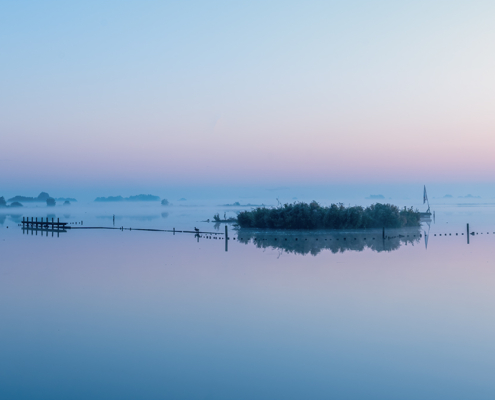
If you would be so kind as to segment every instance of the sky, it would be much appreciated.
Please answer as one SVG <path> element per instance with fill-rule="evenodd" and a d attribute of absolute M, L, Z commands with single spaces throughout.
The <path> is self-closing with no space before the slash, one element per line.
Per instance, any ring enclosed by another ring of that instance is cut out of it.
<path fill-rule="evenodd" d="M 491 1 L 170 1 L 22 1 L 0 1 L 0 190 L 12 194 L 36 195 L 41 190 L 56 192 L 61 196 L 151 193 L 161 188 L 182 188 L 265 188 L 342 187 L 346 185 L 366 185 L 367 196 L 374 188 L 410 187 L 422 194 L 422 185 L 453 191 L 465 196 L 472 188 L 489 193 L 494 182 L 495 107 L 495 24 L 495 3 Z"/>

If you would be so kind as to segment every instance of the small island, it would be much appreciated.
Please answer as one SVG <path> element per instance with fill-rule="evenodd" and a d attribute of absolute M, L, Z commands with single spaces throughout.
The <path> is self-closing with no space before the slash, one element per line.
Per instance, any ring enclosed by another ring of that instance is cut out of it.
<path fill-rule="evenodd" d="M 259 205 L 255 204 L 249 204 L 251 203 L 245 204 L 240 204 L 240 202 L 235 202 L 231 204 L 224 204 L 221 206 L 226 207 L 262 207 L 265 205 L 263 204 Z"/>
<path fill-rule="evenodd" d="M 40 203 L 46 202 L 48 198 L 52 198 L 49 194 L 45 192 L 41 192 L 37 197 L 31 197 L 18 195 L 14 197 L 9 199 L 8 202 L 42 202 Z M 64 201 L 68 200 L 69 201 L 76 202 L 77 200 L 73 198 L 57 198 L 56 200 L 60 201 Z"/>
<path fill-rule="evenodd" d="M 332 204 L 328 207 L 322 206 L 315 201 L 309 204 L 303 203 L 284 204 L 273 208 L 259 207 L 250 211 L 243 211 L 238 214 L 237 221 L 241 228 L 300 229 L 349 229 L 390 228 L 416 227 L 420 226 L 420 212 L 411 208 L 399 209 L 396 205 L 376 203 L 365 208 L 361 206 L 345 207 L 342 203 Z"/>
<path fill-rule="evenodd" d="M 220 213 L 218 213 L 214 215 L 213 220 L 216 223 L 231 223 L 238 222 L 238 219 L 234 217 L 230 217 L 228 218 L 226 217 L 226 213 L 224 213 L 224 217 L 222 220 L 221 218 L 219 214 Z"/>
<path fill-rule="evenodd" d="M 149 194 L 145 195 L 146 194 L 142 194 L 138 195 L 132 196 L 125 198 L 122 196 L 120 196 L 98 197 L 93 201 L 98 202 L 109 202 L 138 201 L 160 201 L 160 197 Z"/>
<path fill-rule="evenodd" d="M 10 207 L 7 203 L 3 195 L 2 197 L 1 195 L 0 200 L 0 208 L 5 208 L 12 207 L 16 208 L 17 207 L 23 207 L 23 205 L 21 203 L 16 201 L 10 204 Z"/>

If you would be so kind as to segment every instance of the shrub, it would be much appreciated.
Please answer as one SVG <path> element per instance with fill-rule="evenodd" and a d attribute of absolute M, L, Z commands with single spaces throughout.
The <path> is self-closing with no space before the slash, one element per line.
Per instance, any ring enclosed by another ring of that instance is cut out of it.
<path fill-rule="evenodd" d="M 309 204 L 303 203 L 284 204 L 274 208 L 259 207 L 250 211 L 243 211 L 238 214 L 238 222 L 240 227 L 247 228 L 301 229 L 345 229 L 388 228 L 395 228 L 415 226 L 420 226 L 420 216 L 419 211 L 405 208 L 401 210 L 395 205 L 377 203 L 365 208 L 358 206 L 346 207 L 341 203 L 324 207 L 314 201 Z"/>

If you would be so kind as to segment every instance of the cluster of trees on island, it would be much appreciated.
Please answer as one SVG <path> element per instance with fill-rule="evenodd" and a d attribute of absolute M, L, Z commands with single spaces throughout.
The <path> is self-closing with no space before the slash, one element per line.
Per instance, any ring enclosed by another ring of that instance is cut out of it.
<path fill-rule="evenodd" d="M 141 195 L 130 196 L 125 198 L 121 195 L 117 196 L 102 197 L 98 197 L 93 201 L 98 202 L 113 202 L 134 201 L 160 201 L 160 197 L 149 194 L 139 194 Z"/>
<path fill-rule="evenodd" d="M 0 197 L 0 207 L 21 207 L 24 205 L 20 202 L 45 202 L 49 206 L 56 206 L 56 199 L 50 197 L 48 193 L 42 192 L 37 196 L 39 197 L 16 196 L 6 201 L 4 197 Z M 77 201 L 76 199 L 68 198 L 58 198 L 59 201 L 64 201 L 64 205 L 70 205 L 70 201 Z M 10 201 L 10 205 L 6 204 Z"/>
<path fill-rule="evenodd" d="M 8 200 L 8 202 L 17 202 L 21 203 L 32 202 L 45 202 L 49 199 L 51 198 L 54 200 L 62 202 L 62 201 L 67 202 L 76 202 L 77 200 L 73 198 L 58 198 L 56 199 L 51 197 L 48 193 L 44 192 L 41 192 L 37 197 L 31 197 L 18 195 Z"/>
<path fill-rule="evenodd" d="M 241 228 L 301 229 L 351 229 L 415 227 L 420 225 L 420 212 L 411 208 L 399 209 L 396 205 L 376 203 L 367 207 L 357 206 L 346 207 L 341 203 L 331 205 L 327 207 L 321 205 L 315 201 L 308 204 L 304 203 L 285 204 L 273 208 L 259 207 L 250 211 L 243 211 L 238 214 L 237 221 Z"/>
<path fill-rule="evenodd" d="M 126 202 L 149 201 L 160 201 L 160 197 L 155 195 L 147 194 L 140 194 L 134 196 L 124 197 L 120 195 L 118 196 L 98 197 L 93 201 L 98 202 Z M 162 199 L 161 204 L 165 206 L 171 205 L 167 199 Z"/>

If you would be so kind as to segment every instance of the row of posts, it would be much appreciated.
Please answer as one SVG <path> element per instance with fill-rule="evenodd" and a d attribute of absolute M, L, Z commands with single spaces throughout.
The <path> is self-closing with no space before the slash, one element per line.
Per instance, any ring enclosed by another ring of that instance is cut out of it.
<path fill-rule="evenodd" d="M 57 218 L 57 223 L 54 222 L 54 218 L 52 218 L 51 224 L 48 219 L 48 217 L 44 223 L 43 218 L 44 217 L 41 217 L 41 221 L 39 223 L 37 217 L 34 219 L 32 216 L 30 222 L 28 217 L 23 217 L 22 223 L 27 225 L 31 224 L 31 226 L 36 225 L 37 228 L 39 224 L 41 226 L 50 224 L 51 226 L 56 225 L 54 224 L 60 225 L 59 218 Z"/>

